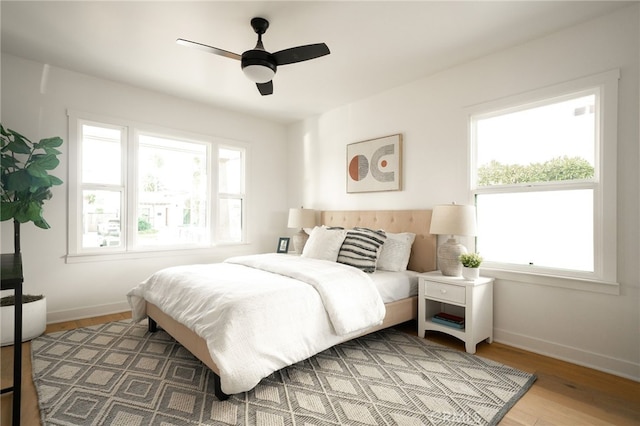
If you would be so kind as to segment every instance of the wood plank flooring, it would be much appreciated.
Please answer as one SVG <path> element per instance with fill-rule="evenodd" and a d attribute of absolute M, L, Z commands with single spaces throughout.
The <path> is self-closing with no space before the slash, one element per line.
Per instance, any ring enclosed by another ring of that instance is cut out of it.
<path fill-rule="evenodd" d="M 497 343 L 490 344 L 482 343 L 477 348 L 477 355 L 535 374 L 539 377 L 533 386 L 506 415 L 499 424 L 503 426 L 602 425 L 640 425 L 640 383 Z M 30 346 L 28 342 L 23 344 L 23 373 L 22 426 L 40 426 L 40 416 L 35 388 L 32 379 Z M 46 333 L 77 328 L 130 318 L 130 312 L 48 325 Z M 13 346 L 8 346 L 1 349 L 1 382 L 3 388 L 11 385 L 12 376 Z M 11 393 L 2 395 L 0 407 L 1 426 L 11 426 Z M 426 338 L 464 351 L 464 344 L 453 337 L 430 331 Z M 409 322 L 397 328 L 415 335 L 416 324 Z"/>

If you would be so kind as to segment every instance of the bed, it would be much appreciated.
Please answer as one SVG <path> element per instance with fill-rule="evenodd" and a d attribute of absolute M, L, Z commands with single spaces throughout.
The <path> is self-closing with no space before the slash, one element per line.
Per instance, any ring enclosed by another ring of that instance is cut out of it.
<path fill-rule="evenodd" d="M 214 391 L 219 400 L 227 399 L 228 395 L 249 390 L 262 378 L 286 366 L 298 362 L 341 342 L 417 318 L 417 291 L 401 296 L 389 296 L 378 290 L 375 296 L 368 297 L 367 282 L 359 283 L 357 274 L 375 276 L 377 280 L 384 278 L 385 273 L 365 274 L 351 266 L 326 264 L 335 263 L 287 255 L 266 254 L 228 259 L 223 266 L 209 265 L 193 265 L 180 268 L 181 276 L 197 289 L 201 284 L 191 284 L 209 275 L 209 267 L 216 275 L 224 268 L 226 274 L 235 275 L 238 268 L 247 269 L 246 282 L 255 282 L 247 296 L 249 302 L 237 311 L 202 314 L 198 311 L 189 312 L 194 305 L 202 304 L 208 307 L 227 297 L 234 298 L 233 291 L 244 292 L 244 286 L 234 286 L 230 296 L 223 295 L 204 303 L 191 288 L 183 289 L 172 276 L 164 280 L 164 288 L 180 289 L 180 296 L 154 297 L 136 290 L 128 293 L 136 321 L 148 316 L 150 332 L 155 332 L 158 325 L 214 372 Z M 429 233 L 431 210 L 389 210 L 385 211 L 324 211 L 319 214 L 323 227 L 348 229 L 359 228 L 382 229 L 388 233 L 411 233 L 416 235 L 411 247 L 407 270 L 420 273 L 434 270 L 436 266 L 436 237 Z M 337 301 L 337 308 L 323 307 L 322 303 L 326 302 L 323 284 L 314 290 L 307 286 L 292 286 L 292 282 L 301 279 L 297 274 L 297 270 L 312 270 L 322 262 L 335 269 L 327 269 L 328 281 L 334 286 L 336 274 L 350 283 L 340 289 L 349 288 L 351 296 Z M 270 286 L 270 279 L 258 267 L 275 256 L 280 256 L 275 275 L 290 274 L 289 267 L 296 273 L 292 276 L 287 276 Z M 282 331 L 265 328 L 271 321 L 284 321 Z M 212 338 L 209 330 L 227 326 L 221 337 Z M 259 306 L 274 306 L 281 302 L 290 307 L 283 313 L 281 308 L 271 310 Z M 238 369 L 229 367 L 231 361 L 243 366 L 240 379 L 235 373 Z M 371 319 L 376 325 L 363 326 L 366 316 L 379 316 Z M 380 312 L 375 297 L 386 300 Z M 350 299 L 358 299 L 358 305 L 343 304 Z M 228 366 L 221 370 L 217 364 Z M 218 281 L 226 280 L 222 274 Z M 261 350 L 257 355 L 250 351 Z M 252 345 L 248 350 L 244 344 Z M 243 376 L 252 371 L 248 378 Z"/>

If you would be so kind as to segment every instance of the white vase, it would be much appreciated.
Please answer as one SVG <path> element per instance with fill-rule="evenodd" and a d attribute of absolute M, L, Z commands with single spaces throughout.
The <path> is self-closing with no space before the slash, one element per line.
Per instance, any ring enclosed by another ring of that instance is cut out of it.
<path fill-rule="evenodd" d="M 23 312 L 22 331 L 22 341 L 28 341 L 44 333 L 46 326 L 46 297 L 39 300 L 23 304 L 22 307 Z M 0 340 L 0 345 L 3 346 L 14 344 L 14 328 L 15 306 L 4 306 L 0 308 L 1 329 Z"/>
<path fill-rule="evenodd" d="M 462 267 L 462 276 L 467 280 L 471 280 L 471 281 L 475 280 L 479 278 L 479 268 Z"/>

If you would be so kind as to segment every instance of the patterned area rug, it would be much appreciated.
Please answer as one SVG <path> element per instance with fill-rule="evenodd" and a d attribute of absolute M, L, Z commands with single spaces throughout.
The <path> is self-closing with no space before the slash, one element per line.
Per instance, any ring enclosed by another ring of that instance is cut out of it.
<path fill-rule="evenodd" d="M 452 349 L 391 329 L 382 331 L 339 345 L 263 379 L 255 389 L 221 402 L 214 397 L 212 372 L 164 332 L 149 333 L 145 324 L 121 321 L 41 336 L 32 341 L 33 373 L 44 425 L 255 425 L 264 426 L 289 425 L 495 425 L 535 381 L 535 376 L 485 359 Z"/>

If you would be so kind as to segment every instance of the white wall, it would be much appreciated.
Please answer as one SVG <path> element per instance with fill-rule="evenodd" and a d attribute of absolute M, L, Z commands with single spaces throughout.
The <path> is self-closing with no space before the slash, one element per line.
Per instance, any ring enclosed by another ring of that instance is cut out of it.
<path fill-rule="evenodd" d="M 60 135 L 64 140 L 60 165 L 53 173 L 65 181 L 64 185 L 53 188 L 53 198 L 45 203 L 45 216 L 52 228 L 44 231 L 29 223 L 22 226 L 22 248 L 25 278 L 24 291 L 33 294 L 46 294 L 48 304 L 48 322 L 52 322 L 127 310 L 126 292 L 153 272 L 163 267 L 181 264 L 222 260 L 232 254 L 274 251 L 278 236 L 286 232 L 287 201 L 285 192 L 271 189 L 286 187 L 286 130 L 284 126 L 259 119 L 216 109 L 210 107 L 84 75 L 3 54 L 1 66 L 2 98 L 1 123 L 33 140 Z M 194 133 L 221 137 L 249 143 L 248 221 L 249 244 L 233 248 L 217 248 L 197 255 L 186 251 L 184 255 L 113 261 L 69 264 L 65 262 L 67 246 L 68 180 L 68 151 L 77 142 L 68 140 L 67 109 L 71 109 L 133 120 Z M 2 222 L 2 253 L 13 252 L 12 221 Z"/>
<path fill-rule="evenodd" d="M 389 209 L 430 208 L 436 204 L 452 202 L 470 203 L 467 181 L 467 118 L 466 107 L 533 90 L 620 67 L 618 149 L 618 281 L 621 285 L 620 296 L 614 296 L 547 286 L 543 278 L 533 284 L 502 280 L 496 281 L 494 301 L 495 340 L 640 380 L 640 374 L 639 217 L 638 171 L 639 161 L 638 123 L 639 30 L 639 6 L 635 4 L 612 14 L 537 40 L 453 68 L 410 84 L 340 108 L 289 127 L 289 152 L 293 176 L 289 180 L 289 205 L 301 204 L 318 209 Z M 346 194 L 346 144 L 395 133 L 404 134 L 404 189 L 398 192 Z"/>

